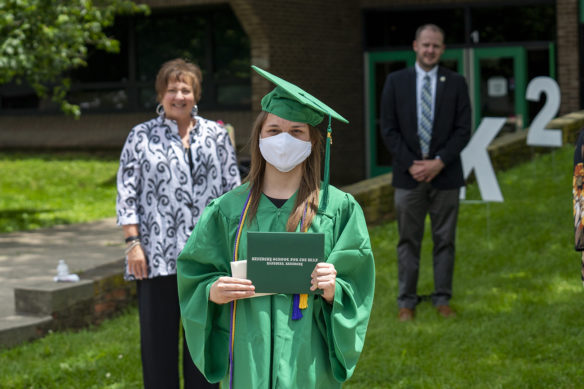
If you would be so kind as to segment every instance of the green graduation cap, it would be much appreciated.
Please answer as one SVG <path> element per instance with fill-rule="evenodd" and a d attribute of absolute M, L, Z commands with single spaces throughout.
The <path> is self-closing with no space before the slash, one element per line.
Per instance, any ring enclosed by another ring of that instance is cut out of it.
<path fill-rule="evenodd" d="M 256 66 L 252 65 L 252 68 L 263 77 L 276 84 L 276 88 L 262 98 L 261 102 L 262 110 L 273 114 L 287 120 L 304 123 L 315 126 L 321 123 L 326 115 L 329 118 L 328 123 L 326 143 L 322 208 L 325 210 L 328 202 L 328 187 L 330 171 L 330 149 L 332 128 L 331 123 L 332 117 L 344 123 L 350 123 L 346 119 L 318 99 L 308 93 L 297 86 Z"/>

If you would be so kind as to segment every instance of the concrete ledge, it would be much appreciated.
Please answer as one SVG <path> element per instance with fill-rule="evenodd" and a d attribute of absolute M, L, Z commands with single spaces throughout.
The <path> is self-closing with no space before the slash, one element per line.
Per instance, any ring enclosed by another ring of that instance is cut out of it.
<path fill-rule="evenodd" d="M 82 301 L 90 301 L 93 297 L 93 281 L 87 280 L 82 280 L 75 283 L 59 283 L 55 282 L 49 283 L 43 283 L 33 286 L 15 288 L 14 292 L 15 296 L 15 311 L 20 314 L 45 315 L 49 315 L 63 310 Z"/>
<path fill-rule="evenodd" d="M 0 349 L 12 347 L 22 343 L 36 339 L 45 335 L 51 327 L 52 321 L 52 317 L 48 316 L 35 317 L 14 315 L 16 316 L 5 317 L 0 319 Z"/>
<path fill-rule="evenodd" d="M 392 178 L 392 174 L 388 173 L 350 185 L 340 188 L 344 191 L 353 195 L 362 208 L 368 224 L 375 225 L 395 218 L 394 207 L 394 191 L 391 185 Z"/>
<path fill-rule="evenodd" d="M 85 327 L 92 324 L 99 324 L 105 319 L 114 316 L 127 307 L 136 303 L 136 290 L 134 282 L 127 282 L 123 280 L 122 272 L 124 261 L 120 260 L 79 273 L 81 281 L 74 283 L 63 283 L 45 282 L 34 286 L 20 287 L 15 288 L 15 308 L 18 314 L 10 317 L 0 318 L 0 348 L 12 347 L 21 343 L 42 337 L 50 330 L 76 329 Z"/>

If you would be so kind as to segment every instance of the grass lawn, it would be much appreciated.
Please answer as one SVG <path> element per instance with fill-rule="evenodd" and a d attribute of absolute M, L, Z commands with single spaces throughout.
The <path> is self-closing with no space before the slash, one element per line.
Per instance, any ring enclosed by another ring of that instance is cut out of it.
<path fill-rule="evenodd" d="M 115 198 L 116 194 L 115 177 L 119 163 L 119 156 L 111 155 L 96 155 L 92 157 L 86 154 L 72 153 L 62 153 L 55 155 L 40 155 L 5 153 L 0 153 L 0 171 L 3 175 L 0 179 L 0 233 L 22 230 L 29 230 L 59 224 L 66 224 L 90 221 L 115 216 Z"/>
<path fill-rule="evenodd" d="M 44 388 L 65 389 L 99 389 L 103 388 L 116 389 L 135 389 L 142 388 L 142 377 L 139 342 L 139 324 L 136 309 L 132 309 L 115 319 L 104 322 L 100 327 L 76 332 L 53 333 L 39 340 L 0 352 L 0 388 L 23 389 L 27 388 L 36 389 Z"/>
<path fill-rule="evenodd" d="M 395 250 L 397 231 L 394 222 L 370 229 L 376 261 L 376 295 L 364 351 L 353 377 L 344 387 L 349 388 L 580 388 L 584 380 L 584 327 L 582 323 L 582 307 L 584 292 L 580 278 L 580 259 L 573 246 L 571 197 L 572 147 L 568 146 L 512 170 L 497 174 L 505 202 L 494 204 L 465 203 L 461 205 L 457 236 L 457 253 L 452 304 L 459 315 L 450 321 L 439 317 L 429 302 L 418 305 L 416 321 L 402 324 L 396 318 L 397 271 Z M 0 352 L 0 388 L 140 388 L 141 378 L 136 310 L 131 311 L 96 328 L 76 333 L 54 334 L 35 342 Z M 424 245 L 418 293 L 429 294 L 432 290 L 431 240 L 428 230 Z M 467 199 L 478 199 L 477 185 L 470 185 Z M 102 177 L 105 182 L 115 169 Z"/>
<path fill-rule="evenodd" d="M 573 148 L 569 146 L 509 171 L 499 173 L 498 178 L 505 201 L 501 203 L 481 204 L 461 204 L 458 227 L 453 306 L 460 314 L 452 320 L 441 319 L 428 301 L 418 305 L 416 322 L 403 324 L 396 320 L 397 271 L 395 247 L 398 235 L 395 222 L 371 229 L 377 272 L 376 295 L 364 353 L 349 388 L 573 388 L 582 387 L 584 380 L 584 331 L 582 325 L 582 308 L 584 292 L 580 278 L 580 258 L 574 250 L 571 197 Z M 433 288 L 431 251 L 432 247 L 427 224 L 418 290 L 419 294 L 430 294 Z M 472 185 L 466 199 L 478 199 L 478 188 Z"/>

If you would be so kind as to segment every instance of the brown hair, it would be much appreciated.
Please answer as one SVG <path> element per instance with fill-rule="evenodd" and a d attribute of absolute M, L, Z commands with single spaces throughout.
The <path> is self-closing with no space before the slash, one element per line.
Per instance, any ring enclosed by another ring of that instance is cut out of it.
<path fill-rule="evenodd" d="M 311 153 L 303 163 L 303 172 L 299 189 L 294 208 L 289 217 L 286 228 L 290 232 L 295 231 L 302 218 L 306 207 L 306 215 L 304 229 L 308 229 L 312 221 L 318 210 L 320 181 L 321 177 L 321 164 L 323 139 L 318 129 L 309 125 L 309 133 L 312 144 L 312 148 Z M 262 184 L 266 165 L 266 161 L 261 154 L 259 147 L 259 140 L 262 127 L 267 117 L 268 113 L 262 110 L 254 122 L 250 139 L 250 144 L 251 164 L 250 171 L 244 182 L 250 183 L 251 196 L 247 219 L 250 224 L 257 211 L 262 192 Z"/>
<path fill-rule="evenodd" d="M 166 91 L 169 82 L 180 81 L 191 84 L 196 102 L 197 104 L 201 97 L 201 93 L 202 73 L 200 68 L 196 65 L 179 58 L 164 63 L 158 72 L 155 83 L 155 87 L 157 94 L 157 101 L 160 102 Z"/>

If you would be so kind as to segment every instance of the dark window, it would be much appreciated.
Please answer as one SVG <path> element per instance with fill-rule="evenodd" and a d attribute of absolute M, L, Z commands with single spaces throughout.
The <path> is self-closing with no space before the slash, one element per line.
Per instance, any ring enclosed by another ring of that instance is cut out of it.
<path fill-rule="evenodd" d="M 555 4 L 550 4 L 527 5 L 515 6 L 471 8 L 472 31 L 478 32 L 478 42 L 483 43 L 523 42 L 532 41 L 555 41 L 556 27 L 556 21 Z"/>
<path fill-rule="evenodd" d="M 365 43 L 366 49 L 370 49 L 388 47 L 411 47 L 412 43 L 415 38 L 415 31 L 421 25 L 429 23 L 436 24 L 445 30 L 445 42 L 447 45 L 452 44 L 461 44 L 465 42 L 464 18 L 464 8 L 444 9 L 430 9 L 426 8 L 422 9 L 400 10 L 371 10 L 365 11 L 364 15 L 365 21 L 364 25 Z"/>
<path fill-rule="evenodd" d="M 153 11 L 150 16 L 119 17 L 107 33 L 120 41 L 120 54 L 111 54 L 90 47 L 87 61 L 89 66 L 72 70 L 68 75 L 72 80 L 72 86 L 68 98 L 70 102 L 80 105 L 83 112 L 119 112 L 153 110 L 156 106 L 155 77 L 160 67 L 164 62 L 178 57 L 187 59 L 199 65 L 203 73 L 203 93 L 199 106 L 204 109 L 248 109 L 251 103 L 250 45 L 249 39 L 229 6 L 177 8 Z M 12 83 L 0 86 L 0 108 L 2 113 L 33 112 L 58 112 L 58 107 L 50 101 L 40 100 L 29 86 Z"/>
<path fill-rule="evenodd" d="M 120 53 L 109 53 L 102 50 L 98 50 L 94 47 L 89 47 L 87 60 L 88 66 L 75 69 L 69 75 L 75 83 L 115 82 L 128 81 L 129 77 L 129 65 L 128 26 L 129 20 L 126 18 L 117 18 L 114 25 L 107 30 L 109 36 L 115 37 L 120 43 Z"/>
<path fill-rule="evenodd" d="M 548 48 L 527 51 L 527 59 L 528 67 L 527 80 L 531 80 L 536 77 L 541 76 L 546 76 L 550 75 L 550 55 L 553 55 Z M 543 107 L 546 99 L 544 94 L 542 93 L 539 101 L 528 101 L 528 114 L 531 121 Z"/>
<path fill-rule="evenodd" d="M 38 107 L 40 103 L 40 101 L 33 88 L 28 85 L 17 81 L 1 85 L 0 86 L 0 106 L 2 110 L 0 112 L 17 109 L 34 109 Z"/>
<path fill-rule="evenodd" d="M 525 1 L 511 2 L 504 6 L 496 6 L 486 5 L 482 6 L 470 5 L 445 7 L 431 6 L 402 8 L 396 9 L 371 9 L 363 11 L 364 29 L 364 45 L 366 50 L 379 49 L 394 47 L 406 48 L 411 46 L 418 26 L 428 23 L 436 24 L 445 30 L 445 45 L 461 45 L 499 43 L 546 41 L 556 41 L 556 23 L 555 0 L 539 0 L 527 5 Z"/>

